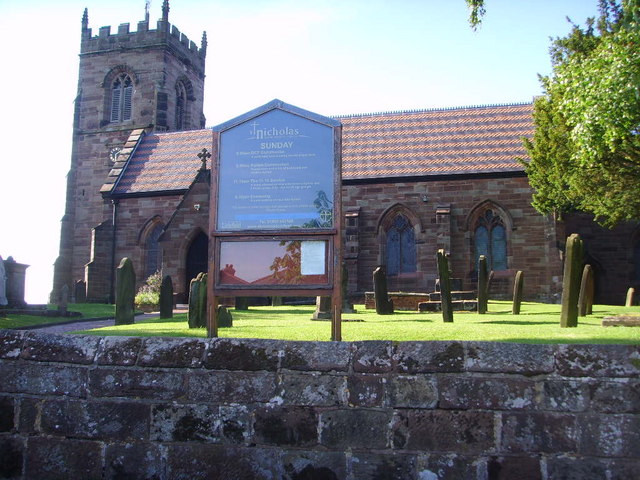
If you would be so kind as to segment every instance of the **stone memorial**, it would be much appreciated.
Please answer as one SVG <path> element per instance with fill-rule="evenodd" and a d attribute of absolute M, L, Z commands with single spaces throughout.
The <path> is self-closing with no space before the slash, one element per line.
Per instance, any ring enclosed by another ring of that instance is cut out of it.
<path fill-rule="evenodd" d="M 86 303 L 86 282 L 83 280 L 77 280 L 74 285 L 74 303 Z"/>
<path fill-rule="evenodd" d="M 389 299 L 387 285 L 385 266 L 378 266 L 375 270 L 373 274 L 374 291 L 375 299 L 376 313 L 380 315 L 389 315 L 394 313 L 393 302 Z"/>
<path fill-rule="evenodd" d="M 0 306 L 7 306 L 8 302 L 6 295 L 6 282 L 7 278 L 4 266 L 4 261 L 0 255 Z"/>
<path fill-rule="evenodd" d="M 332 302 L 331 297 L 318 296 L 316 299 L 316 309 L 312 316 L 312 320 L 330 320 L 332 317 L 332 311 L 331 313 L 332 306 Z"/>

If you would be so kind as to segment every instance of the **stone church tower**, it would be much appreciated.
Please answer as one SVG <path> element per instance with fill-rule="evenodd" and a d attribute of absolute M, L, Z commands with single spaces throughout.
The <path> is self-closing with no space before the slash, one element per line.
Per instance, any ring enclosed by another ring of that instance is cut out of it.
<path fill-rule="evenodd" d="M 70 286 L 82 279 L 94 287 L 87 292 L 88 301 L 108 301 L 104 294 L 112 289 L 104 284 L 110 282 L 114 232 L 111 219 L 116 207 L 107 195 L 102 195 L 100 190 L 123 149 L 132 131 L 159 132 L 204 128 L 203 101 L 207 41 L 205 32 L 199 47 L 168 22 L 169 2 L 164 0 L 161 19 L 157 21 L 157 29 L 150 29 L 149 12 L 137 26 L 137 31 L 131 32 L 128 23 L 120 24 L 115 35 L 109 26 L 101 27 L 97 35 L 92 34 L 86 8 L 82 20 L 81 41 L 78 86 L 74 115 L 71 166 L 68 174 L 65 213 L 62 220 L 59 256 L 55 263 L 52 301 L 56 300 L 63 285 Z"/>

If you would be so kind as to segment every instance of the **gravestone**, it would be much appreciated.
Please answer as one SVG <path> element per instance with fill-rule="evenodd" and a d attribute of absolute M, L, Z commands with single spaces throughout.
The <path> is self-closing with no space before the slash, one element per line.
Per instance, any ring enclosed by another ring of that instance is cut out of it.
<path fill-rule="evenodd" d="M 135 273 L 132 261 L 126 257 L 122 259 L 116 271 L 116 291 L 115 314 L 115 325 L 125 325 L 134 323 L 135 309 L 134 303 L 135 301 Z"/>
<path fill-rule="evenodd" d="M 478 261 L 478 295 L 477 312 L 480 314 L 486 314 L 488 307 L 488 275 L 487 260 L 485 255 L 480 255 Z"/>
<path fill-rule="evenodd" d="M 439 284 L 441 295 L 441 308 L 444 322 L 453 322 L 453 311 L 451 291 L 450 273 L 449 266 L 448 257 L 443 249 L 439 249 L 437 253 L 437 267 L 440 281 Z"/>
<path fill-rule="evenodd" d="M 26 269 L 30 266 L 18 263 L 10 256 L 3 262 L 4 266 L 6 278 L 6 283 L 5 292 L 8 306 L 13 307 L 22 308 L 26 306 L 26 303 L 24 299 L 25 295 Z"/>
<path fill-rule="evenodd" d="M 583 268 L 582 264 L 583 254 L 583 242 L 578 234 L 571 234 L 566 241 L 564 266 L 563 275 L 563 287 L 561 303 L 560 327 L 565 328 L 572 328 L 578 326 L 578 302 L 582 272 Z"/>
<path fill-rule="evenodd" d="M 192 279 L 190 283 L 188 305 L 188 324 L 189 328 L 197 328 L 197 306 L 199 295 L 199 291 L 201 284 L 200 279 L 199 281 L 200 273 L 197 277 Z"/>
<path fill-rule="evenodd" d="M 235 297 L 235 310 L 241 311 L 245 311 L 249 310 L 249 297 Z"/>
<path fill-rule="evenodd" d="M 322 296 L 318 296 L 316 299 L 316 309 L 312 316 L 312 320 L 330 320 L 332 317 L 332 311 L 331 313 L 332 306 L 332 301 L 331 297 Z"/>
<path fill-rule="evenodd" d="M 8 301 L 6 295 L 6 274 L 4 266 L 4 261 L 0 255 L 0 306 L 4 306 L 8 304 Z"/>
<path fill-rule="evenodd" d="M 82 280 L 77 280 L 74 285 L 74 297 L 75 303 L 86 303 L 86 283 Z"/>
<path fill-rule="evenodd" d="M 513 293 L 512 314 L 516 315 L 520 315 L 523 293 L 523 280 L 524 282 L 523 272 L 519 270 L 516 273 L 514 281 Z"/>
<path fill-rule="evenodd" d="M 66 283 L 61 289 L 60 297 L 58 304 L 58 312 L 60 316 L 66 316 L 68 309 L 69 292 L 69 288 Z"/>
<path fill-rule="evenodd" d="M 217 322 L 219 328 L 229 328 L 233 326 L 233 321 L 231 312 L 224 306 L 220 305 L 217 310 Z"/>
<path fill-rule="evenodd" d="M 630 307 L 634 305 L 635 289 L 636 288 L 630 287 L 627 292 L 626 300 L 625 305 L 626 307 Z"/>
<path fill-rule="evenodd" d="M 160 318 L 163 319 L 173 318 L 173 288 L 171 276 L 167 275 L 163 278 L 160 288 L 159 302 L 160 312 Z"/>
<path fill-rule="evenodd" d="M 594 272 L 592 266 L 588 264 L 584 266 L 582 276 L 579 296 L 578 305 L 578 316 L 583 317 L 592 314 L 593 301 L 595 288 Z"/>
<path fill-rule="evenodd" d="M 384 266 L 378 266 L 373 273 L 374 293 L 376 313 L 380 315 L 388 315 L 394 313 L 393 302 L 389 299 L 387 287 L 386 271 Z"/>

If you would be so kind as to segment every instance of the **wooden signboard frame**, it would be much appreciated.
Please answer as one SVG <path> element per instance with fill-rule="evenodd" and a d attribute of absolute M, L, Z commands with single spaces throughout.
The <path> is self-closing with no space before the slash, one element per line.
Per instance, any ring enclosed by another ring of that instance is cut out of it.
<path fill-rule="evenodd" d="M 307 297 L 328 296 L 332 298 L 331 340 L 341 341 L 342 276 L 341 122 L 274 100 L 269 103 L 214 128 L 212 160 L 211 205 L 209 223 L 209 243 L 207 332 L 209 337 L 218 337 L 217 313 L 220 297 L 268 296 Z M 237 272 L 239 262 L 244 268 L 243 273 Z M 323 189 L 332 189 L 331 195 L 325 195 Z M 308 195 L 317 195 L 316 200 L 310 200 Z"/>

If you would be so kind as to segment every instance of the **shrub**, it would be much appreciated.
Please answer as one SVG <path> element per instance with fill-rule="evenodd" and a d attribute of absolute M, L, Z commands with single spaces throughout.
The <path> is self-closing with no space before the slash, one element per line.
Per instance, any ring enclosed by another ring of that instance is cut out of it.
<path fill-rule="evenodd" d="M 162 281 L 162 273 L 159 270 L 146 279 L 145 283 L 138 291 L 135 297 L 135 305 L 147 305 L 158 306 L 160 298 L 160 289 Z"/>

